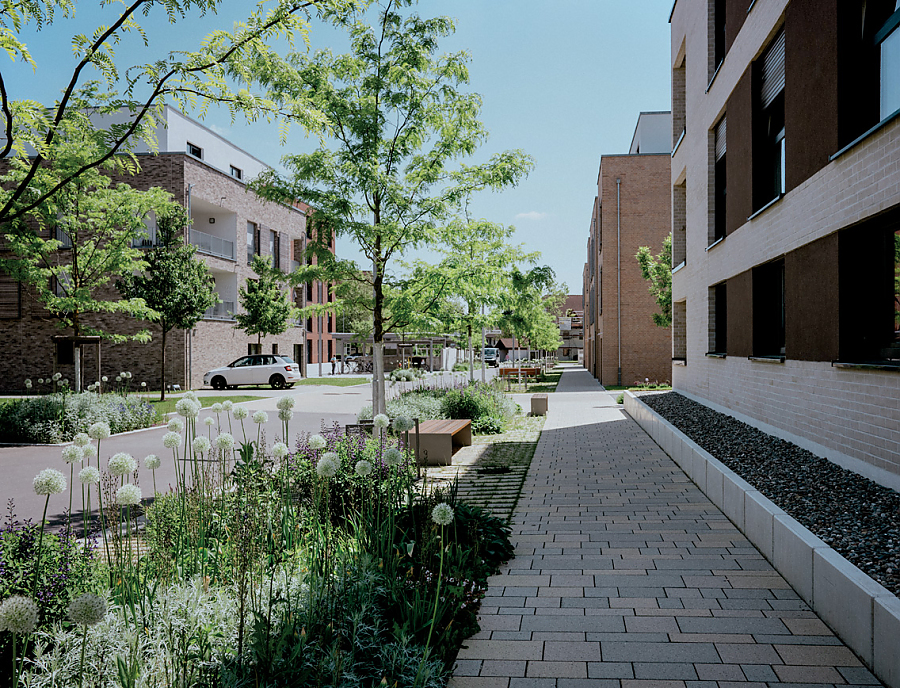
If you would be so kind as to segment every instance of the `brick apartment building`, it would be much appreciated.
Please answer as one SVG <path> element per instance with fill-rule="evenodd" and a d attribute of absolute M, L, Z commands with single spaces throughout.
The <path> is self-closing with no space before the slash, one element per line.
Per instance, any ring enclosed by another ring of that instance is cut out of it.
<path fill-rule="evenodd" d="M 682 361 L 672 370 L 676 389 L 879 479 L 878 468 L 900 474 L 900 297 L 898 290 L 900 231 L 900 1 L 893 0 L 677 0 L 670 15 L 674 150 L 671 171 L 675 235 L 674 262 L 684 264 L 673 274 L 674 355 Z"/>
<path fill-rule="evenodd" d="M 557 352 L 559 360 L 583 362 L 584 333 L 583 322 L 584 311 L 583 306 L 584 300 L 582 294 L 568 295 L 559 309 L 557 317 L 557 323 L 559 327 L 562 343 Z"/>
<path fill-rule="evenodd" d="M 159 154 L 138 153 L 142 172 L 125 180 L 137 189 L 163 188 L 188 210 L 193 223 L 185 239 L 197 247 L 197 257 L 210 267 L 220 300 L 191 331 L 173 330 L 167 336 L 167 383 L 200 388 L 204 372 L 256 351 L 256 338 L 234 328 L 239 288 L 256 275 L 248 265 L 256 254 L 272 257 L 274 264 L 287 272 L 301 260 L 306 238 L 306 217 L 304 209 L 259 201 L 246 187 L 246 183 L 268 167 L 264 163 L 173 108 L 167 107 L 157 133 Z M 5 274 L 0 274 L 0 336 L 8 344 L 0 368 L 0 391 L 22 390 L 24 378 L 48 377 L 56 353 L 61 374 L 74 380 L 71 346 L 56 345 L 50 337 L 63 333 L 29 291 Z M 153 340 L 150 344 L 102 342 L 102 374 L 112 378 L 121 371 L 131 371 L 135 382 L 144 381 L 152 388 L 159 388 L 159 329 L 150 325 Z M 264 337 L 259 352 L 289 355 L 302 364 L 309 360 L 307 335 L 302 322 L 296 322 L 282 335 Z M 98 315 L 95 320 L 104 330 L 131 334 L 149 325 L 121 315 Z M 84 377 L 86 385 L 98 375 L 95 347 L 84 347 Z M 155 225 L 135 245 L 151 248 L 156 242 Z M 294 302 L 304 306 L 306 293 L 296 293 Z"/>
<path fill-rule="evenodd" d="M 304 325 L 306 332 L 306 342 L 305 357 L 302 362 L 305 377 L 310 367 L 315 366 L 314 374 L 319 375 L 331 372 L 330 361 L 333 355 L 343 353 L 338 351 L 332 335 L 337 331 L 335 314 L 331 313 L 327 315 L 311 316 L 306 319 Z M 334 295 L 329 284 L 318 281 L 306 283 L 305 288 L 299 289 L 295 299 L 298 306 L 329 303 L 334 301 Z M 306 224 L 306 239 L 312 239 L 315 231 L 315 222 L 311 221 Z M 309 217 L 313 210 L 307 204 L 298 201 L 297 206 Z M 330 246 L 332 254 L 335 250 L 335 239 L 332 235 Z M 311 263 L 316 264 L 316 259 L 313 255 Z"/>
<path fill-rule="evenodd" d="M 670 230 L 670 144 L 671 116 L 669 112 L 646 112 L 639 115 L 629 154 L 602 155 L 598 179 L 598 194 L 594 201 L 588 245 L 588 258 L 584 274 L 584 366 L 604 385 L 631 384 L 645 379 L 667 381 L 671 379 L 671 338 L 669 329 L 656 326 L 652 320 L 657 304 L 648 289 L 635 256 L 640 246 L 649 246 L 654 256 L 659 253 Z"/>

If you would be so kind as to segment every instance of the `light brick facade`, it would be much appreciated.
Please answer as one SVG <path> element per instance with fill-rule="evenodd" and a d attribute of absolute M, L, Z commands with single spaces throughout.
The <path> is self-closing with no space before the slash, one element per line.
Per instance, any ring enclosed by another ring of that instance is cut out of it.
<path fill-rule="evenodd" d="M 238 289 L 256 275 L 248 265 L 251 252 L 272 256 L 286 273 L 302 258 L 300 254 L 306 240 L 306 214 L 301 208 L 261 202 L 246 186 L 247 178 L 237 179 L 233 169 L 222 171 L 204 160 L 232 160 L 239 170 L 252 170 L 263 164 L 200 125 L 171 110 L 169 115 L 177 118 L 178 130 L 204 141 L 203 160 L 183 152 L 164 151 L 157 155 L 139 154 L 141 173 L 124 181 L 139 189 L 159 186 L 170 192 L 175 200 L 190 209 L 193 224 L 187 240 L 198 246 L 197 258 L 208 265 L 216 281 L 216 289 L 223 301 L 189 332 L 174 329 L 167 334 L 167 383 L 200 388 L 205 371 L 228 363 L 249 352 L 258 339 L 237 329 L 230 313 L 239 308 Z M 23 390 L 25 378 L 50 377 L 55 349 L 50 336 L 69 333 L 58 329 L 39 304 L 22 288 L 19 318 L 0 319 L 0 334 L 7 343 L 7 352 L 0 367 L 0 391 Z M 152 389 L 159 389 L 160 331 L 150 324 L 151 343 L 102 343 L 102 368 L 98 373 L 112 379 L 121 371 L 131 371 L 134 385 L 144 381 Z M 262 338 L 260 352 L 293 356 L 303 368 L 307 356 L 305 322 L 292 322 L 285 333 Z M 131 334 L 149 325 L 123 316 L 104 314 L 92 319 L 104 331 Z M 95 349 L 84 348 L 84 379 L 86 385 L 98 377 Z M 74 366 L 61 364 L 57 370 L 73 381 Z M 305 289 L 297 289 L 295 301 L 298 306 L 305 305 Z M 248 227 L 255 236 L 255 244 L 248 249 Z M 154 227 L 146 243 L 154 243 Z M 207 148 L 216 143 L 216 152 Z"/>
<path fill-rule="evenodd" d="M 672 156 L 671 179 L 675 225 L 679 224 L 679 199 L 685 197 L 686 265 L 673 274 L 673 299 L 684 320 L 686 365 L 673 368 L 674 387 L 768 425 L 834 458 L 849 457 L 900 474 L 900 369 L 886 360 L 880 370 L 869 361 L 848 360 L 846 342 L 852 340 L 851 316 L 855 306 L 846 299 L 848 259 L 837 248 L 868 229 L 871 217 L 888 223 L 900 204 L 900 117 L 889 118 L 872 127 L 864 126 L 853 142 L 837 141 L 845 121 L 841 103 L 853 100 L 836 86 L 835 108 L 825 87 L 810 89 L 807 82 L 820 77 L 805 65 L 822 65 L 822 84 L 838 83 L 827 70 L 836 69 L 855 52 L 842 45 L 841 15 L 852 3 L 769 0 L 727 3 L 727 53 L 719 66 L 710 64 L 715 18 L 709 3 L 678 0 L 671 16 L 674 120 L 686 122 L 685 135 Z M 737 107 L 745 84 L 757 84 L 761 58 L 782 29 L 786 38 L 785 97 L 786 191 L 765 207 L 752 207 L 742 181 L 758 182 L 758 152 L 732 160 L 732 147 L 751 137 L 758 147 L 758 111 Z M 787 335 L 781 358 L 752 356 L 733 343 L 733 335 L 753 326 L 754 300 L 750 290 L 732 293 L 742 275 L 778 260 L 787 260 L 781 302 Z M 745 194 L 747 208 L 719 242 L 714 242 L 714 128 L 728 114 L 728 219 Z M 728 289 L 728 357 L 711 357 L 716 320 L 712 287 L 725 283 Z M 801 265 L 819 240 L 834 243 L 834 264 L 813 277 Z M 806 21 L 818 25 L 823 47 L 813 44 Z M 863 263 L 851 266 L 861 278 L 871 268 Z M 834 292 L 834 312 L 820 305 Z M 811 163 L 809 149 L 824 148 L 824 153 Z M 830 36 L 841 49 L 828 51 Z M 871 367 L 843 367 L 853 363 L 868 363 Z M 755 123 L 740 131 L 746 117 Z M 858 308 L 868 307 L 864 299 L 854 302 Z"/>

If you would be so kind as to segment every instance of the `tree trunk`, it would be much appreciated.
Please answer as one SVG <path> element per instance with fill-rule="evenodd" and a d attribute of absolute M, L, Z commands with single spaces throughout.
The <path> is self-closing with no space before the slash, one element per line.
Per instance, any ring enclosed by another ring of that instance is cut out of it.
<path fill-rule="evenodd" d="M 470 319 L 467 326 L 469 366 L 470 383 L 474 383 L 474 356 L 472 334 L 472 324 Z M 482 358 L 483 356 L 483 350 L 482 352 Z"/>
<path fill-rule="evenodd" d="M 373 295 L 374 299 L 373 310 L 373 372 L 372 389 L 373 415 L 386 413 L 386 404 L 384 378 L 385 371 L 383 342 L 384 338 L 384 331 L 383 308 L 384 303 L 383 284 L 383 278 L 377 258 L 373 263 Z M 380 237 L 376 237 L 376 255 L 380 255 L 381 242 Z"/>
<path fill-rule="evenodd" d="M 82 348 L 76 344 L 73 348 L 74 360 L 74 389 L 77 394 L 82 391 Z"/>
<path fill-rule="evenodd" d="M 161 351 L 161 373 L 160 377 L 161 381 L 161 392 L 160 401 L 165 401 L 166 381 L 166 337 L 167 333 L 165 328 L 163 325 L 161 340 L 162 344 Z"/>

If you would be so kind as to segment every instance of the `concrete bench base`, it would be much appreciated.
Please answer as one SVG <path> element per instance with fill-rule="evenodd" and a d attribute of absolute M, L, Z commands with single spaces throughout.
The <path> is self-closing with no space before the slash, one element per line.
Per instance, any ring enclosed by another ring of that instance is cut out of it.
<path fill-rule="evenodd" d="M 472 445 L 471 420 L 426 420 L 419 424 L 417 461 L 421 465 L 440 466 L 451 465 L 453 456 L 462 446 L 468 446 Z"/>
<path fill-rule="evenodd" d="M 543 416 L 547 414 L 548 408 L 548 396 L 545 392 L 532 395 L 531 400 L 531 414 L 534 416 Z"/>

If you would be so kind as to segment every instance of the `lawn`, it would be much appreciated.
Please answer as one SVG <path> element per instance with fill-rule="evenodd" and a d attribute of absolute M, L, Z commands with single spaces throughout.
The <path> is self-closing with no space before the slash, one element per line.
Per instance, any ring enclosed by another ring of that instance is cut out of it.
<path fill-rule="evenodd" d="M 331 377 L 324 377 L 320 378 L 308 378 L 296 383 L 299 386 L 313 386 L 317 385 L 336 386 L 341 387 L 358 385 L 370 382 L 370 378 L 358 377 L 349 378 Z"/>
<path fill-rule="evenodd" d="M 524 382 L 521 384 L 514 382 L 515 378 L 506 378 L 506 391 L 513 393 L 542 393 L 555 392 L 557 386 L 562 374 L 562 370 L 552 370 L 541 375 L 537 381 L 527 383 L 527 390 Z"/>
<path fill-rule="evenodd" d="M 230 395 L 226 396 L 205 396 L 197 397 L 203 408 L 211 407 L 214 403 L 221 403 L 227 400 L 237 403 L 256 401 L 265 397 L 243 395 Z M 180 400 L 180 396 L 169 397 L 164 401 L 146 399 L 159 414 L 163 416 L 169 413 L 174 412 L 176 403 Z"/>

